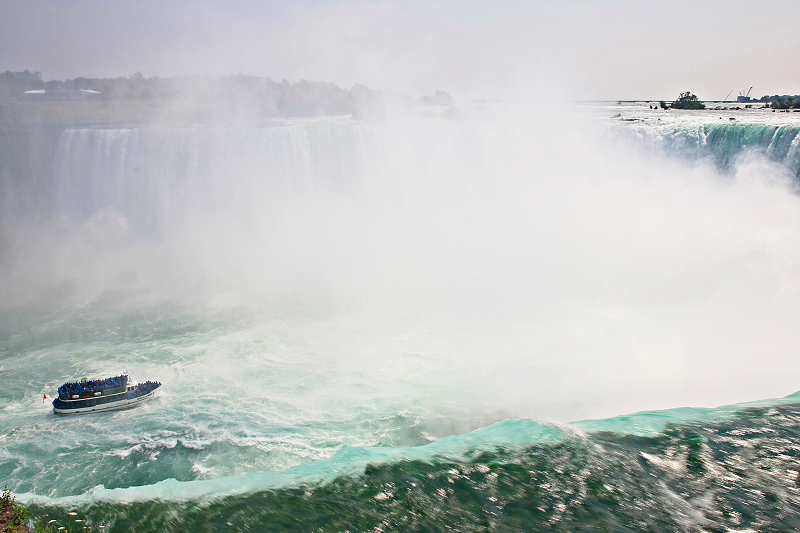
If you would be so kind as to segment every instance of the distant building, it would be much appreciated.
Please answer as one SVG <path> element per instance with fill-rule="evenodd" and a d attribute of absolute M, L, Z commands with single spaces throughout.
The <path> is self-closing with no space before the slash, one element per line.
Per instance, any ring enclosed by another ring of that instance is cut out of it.
<path fill-rule="evenodd" d="M 13 76 L 20 79 L 24 79 L 32 81 L 37 81 L 41 82 L 43 80 L 41 72 L 35 71 L 36 72 L 31 72 L 27 70 L 27 69 L 21 72 L 10 72 Z"/>
<path fill-rule="evenodd" d="M 743 96 L 741 95 L 737 97 L 737 102 L 744 103 L 746 103 L 754 101 L 752 98 L 748 96 Z"/>
<path fill-rule="evenodd" d="M 85 89 L 71 90 L 48 90 L 40 89 L 27 91 L 23 93 L 24 99 L 35 101 L 91 101 L 103 99 L 103 93 L 97 91 Z"/>

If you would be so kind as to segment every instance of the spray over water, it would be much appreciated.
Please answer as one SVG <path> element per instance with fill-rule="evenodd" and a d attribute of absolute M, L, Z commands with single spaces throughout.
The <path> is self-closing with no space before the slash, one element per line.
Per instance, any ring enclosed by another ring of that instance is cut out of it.
<path fill-rule="evenodd" d="M 330 481 L 353 464 L 356 474 L 375 461 L 354 458 L 366 447 L 410 449 L 479 428 L 509 419 L 572 421 L 682 405 L 709 406 L 785 395 L 795 391 L 800 343 L 793 331 L 800 318 L 800 201 L 794 191 L 796 140 L 788 140 L 780 158 L 756 151 L 688 161 L 669 151 L 679 137 L 656 129 L 620 132 L 587 117 L 526 109 L 497 108 L 493 119 L 409 118 L 370 123 L 344 117 L 69 129 L 58 137 L 50 184 L 7 184 L 2 205 L 35 207 L 6 211 L 0 236 L 1 349 L 5 376 L 2 471 L 21 493 L 58 499 L 89 493 L 113 501 L 118 490 L 167 483 L 170 493 L 207 494 L 184 481 L 223 483 L 259 472 Z M 75 375 L 112 375 L 121 370 L 165 383 L 160 399 L 135 411 L 69 422 L 30 409 L 31 400 Z M 523 445 L 505 425 L 470 450 Z M 255 476 L 250 492 L 284 484 Z M 520 434 L 562 431 L 531 422 Z M 332 477 L 291 469 L 319 460 L 304 468 L 331 469 Z M 698 142 L 714 153 L 714 131 Z M 460 452 L 456 460 L 469 463 L 474 457 Z"/>

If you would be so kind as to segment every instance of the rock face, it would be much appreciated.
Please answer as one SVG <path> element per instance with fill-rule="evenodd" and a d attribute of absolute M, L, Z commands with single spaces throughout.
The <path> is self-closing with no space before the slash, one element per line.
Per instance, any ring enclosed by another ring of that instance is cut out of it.
<path fill-rule="evenodd" d="M 438 91 L 432 96 L 424 96 L 419 99 L 419 104 L 427 106 L 450 106 L 454 105 L 453 99 L 447 92 L 443 91 Z"/>

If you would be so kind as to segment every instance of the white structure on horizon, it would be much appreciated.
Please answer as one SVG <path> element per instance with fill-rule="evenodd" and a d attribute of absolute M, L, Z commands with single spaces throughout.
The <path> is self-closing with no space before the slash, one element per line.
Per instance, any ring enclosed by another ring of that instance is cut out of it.
<path fill-rule="evenodd" d="M 38 89 L 26 91 L 23 94 L 36 101 L 71 101 L 94 100 L 101 100 L 103 93 L 98 91 L 86 89 L 72 89 L 64 90 L 65 89 L 52 90 Z"/>

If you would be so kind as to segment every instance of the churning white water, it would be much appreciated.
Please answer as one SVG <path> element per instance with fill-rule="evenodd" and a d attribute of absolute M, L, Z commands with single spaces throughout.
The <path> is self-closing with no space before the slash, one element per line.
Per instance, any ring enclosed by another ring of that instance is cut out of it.
<path fill-rule="evenodd" d="M 572 420 L 681 405 L 709 405 L 785 395 L 800 389 L 800 336 L 800 203 L 788 168 L 758 155 L 740 158 L 723 172 L 711 161 L 683 160 L 586 118 L 505 109 L 489 120 L 451 120 L 435 117 L 368 123 L 340 118 L 67 130 L 58 141 L 52 185 L 39 191 L 41 211 L 3 219 L 0 288 L 4 310 L 3 370 L 15 383 L 15 396 L 4 399 L 5 424 L 36 424 L 39 446 L 57 435 L 80 449 L 81 433 L 29 405 L 75 375 L 116 375 L 120 370 L 165 383 L 159 401 L 127 415 L 125 426 L 109 427 L 98 419 L 86 422 L 102 434 L 102 457 L 152 457 L 175 450 L 171 468 L 120 485 L 276 470 L 330 455 L 343 445 L 411 445 L 512 417 Z M 54 465 L 37 474 L 30 490 L 43 495 L 47 484 L 61 475 L 76 492 L 87 488 Z M 22 477 L 26 454 L 21 438 L 4 452 Z M 76 459 L 75 476 L 86 467 Z"/>

